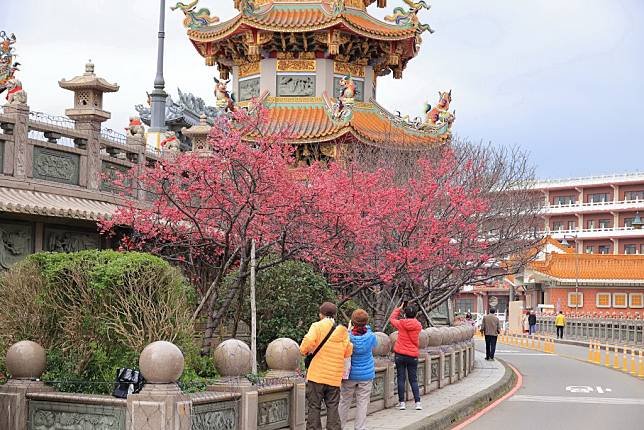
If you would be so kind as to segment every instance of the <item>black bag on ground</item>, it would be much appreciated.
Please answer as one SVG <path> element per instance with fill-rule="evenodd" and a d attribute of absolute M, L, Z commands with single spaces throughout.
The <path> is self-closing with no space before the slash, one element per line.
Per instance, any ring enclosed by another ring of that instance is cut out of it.
<path fill-rule="evenodd" d="M 118 368 L 116 375 L 115 387 L 113 393 L 114 397 L 126 399 L 128 395 L 140 392 L 143 387 L 145 382 L 143 376 L 136 370 L 125 368 Z"/>

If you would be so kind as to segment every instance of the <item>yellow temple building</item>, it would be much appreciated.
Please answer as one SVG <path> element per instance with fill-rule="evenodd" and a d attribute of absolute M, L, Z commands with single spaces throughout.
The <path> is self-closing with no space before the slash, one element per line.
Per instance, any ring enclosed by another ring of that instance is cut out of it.
<path fill-rule="evenodd" d="M 204 8 L 197 8 L 196 1 L 187 5 L 179 3 L 172 9 L 180 9 L 185 15 L 184 23 L 188 37 L 207 65 L 218 67 L 219 75 L 216 84 L 217 107 L 226 110 L 247 107 L 254 100 L 264 104 L 269 110 L 269 121 L 260 133 L 273 133 L 287 129 L 290 140 L 299 147 L 300 156 L 315 159 L 336 158 L 340 146 L 355 143 L 373 146 L 413 150 L 441 144 L 449 140 L 454 116 L 449 110 L 451 91 L 440 93 L 440 101 L 433 108 L 426 106 L 425 117 L 413 119 L 392 114 L 376 102 L 378 78 L 390 74 L 400 80 L 408 63 L 420 52 L 422 33 L 432 31 L 428 25 L 419 23 L 418 12 L 429 8 L 425 2 L 404 1 L 408 7 L 398 7 L 382 21 L 371 16 L 366 9 L 376 0 L 234 0 L 238 15 L 226 21 L 220 21 Z M 386 0 L 378 0 L 377 6 L 386 7 Z"/>

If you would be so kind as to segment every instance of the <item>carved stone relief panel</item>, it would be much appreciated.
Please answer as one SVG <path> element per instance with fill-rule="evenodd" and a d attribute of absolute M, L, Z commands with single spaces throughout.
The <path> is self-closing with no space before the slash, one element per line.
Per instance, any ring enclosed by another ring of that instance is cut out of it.
<path fill-rule="evenodd" d="M 302 75 L 291 74 L 287 75 L 277 75 L 277 96 L 284 97 L 311 97 L 315 96 L 316 84 L 315 75 Z"/>
<path fill-rule="evenodd" d="M 451 355 L 447 355 L 445 356 L 444 365 L 444 374 L 447 378 L 450 374 L 451 370 Z"/>
<path fill-rule="evenodd" d="M 378 373 L 373 381 L 373 384 L 371 394 L 371 401 L 380 400 L 384 398 L 385 384 L 385 378 L 384 373 Z"/>
<path fill-rule="evenodd" d="M 82 404 L 70 404 L 36 401 L 29 401 L 29 430 L 54 430 L 71 429 L 94 430 L 126 430 L 126 407 L 101 406 L 97 406 Z"/>
<path fill-rule="evenodd" d="M 268 395 L 260 396 L 258 404 L 257 425 L 258 430 L 274 430 L 278 429 L 289 428 L 290 414 L 290 406 L 289 402 L 290 394 L 289 392 L 285 392 Z"/>
<path fill-rule="evenodd" d="M 425 386 L 425 367 L 424 363 L 418 363 L 417 374 L 417 379 L 419 387 L 422 388 Z"/>
<path fill-rule="evenodd" d="M 354 78 L 354 82 L 356 87 L 354 98 L 356 101 L 363 102 L 364 100 L 364 81 L 358 80 Z M 342 78 L 335 75 L 334 80 L 334 87 L 333 91 L 334 93 L 334 97 L 337 98 L 341 95 L 342 88 L 339 83 Z"/>
<path fill-rule="evenodd" d="M 437 359 L 433 359 L 431 363 L 431 382 L 435 382 L 439 380 L 439 360 Z"/>
<path fill-rule="evenodd" d="M 4 141 L 0 141 L 0 175 L 3 171 L 4 161 L 5 145 Z"/>
<path fill-rule="evenodd" d="M 239 92 L 238 90 L 239 97 L 239 101 L 247 101 L 260 96 L 260 77 L 252 77 L 254 78 L 244 79 L 239 81 Z"/>
<path fill-rule="evenodd" d="M 192 430 L 209 430 L 213 429 L 224 430 L 238 430 L 239 415 L 238 402 L 233 401 L 221 402 L 202 405 L 197 405 L 193 407 L 192 424 Z"/>
<path fill-rule="evenodd" d="M 79 176 L 80 156 L 77 154 L 68 153 L 35 146 L 33 149 L 33 178 L 40 179 L 69 184 L 78 185 L 79 181 Z"/>
<path fill-rule="evenodd" d="M 45 227 L 44 247 L 46 251 L 55 252 L 74 252 L 93 249 L 100 249 L 100 236 L 96 233 L 91 233 L 72 231 L 59 228 L 53 228 Z"/>
<path fill-rule="evenodd" d="M 101 185 L 101 190 L 111 192 L 118 192 L 125 191 L 120 188 L 114 185 L 114 181 L 119 178 L 119 176 L 125 173 L 129 170 L 128 168 L 119 164 L 113 163 L 106 161 L 102 161 L 102 171 L 103 177 Z M 125 186 L 129 188 L 131 185 L 131 180 L 127 178 L 122 179 Z"/>
<path fill-rule="evenodd" d="M 32 224 L 12 223 L 4 222 L 0 221 L 0 268 L 7 269 L 12 265 L 33 252 L 33 228 Z"/>

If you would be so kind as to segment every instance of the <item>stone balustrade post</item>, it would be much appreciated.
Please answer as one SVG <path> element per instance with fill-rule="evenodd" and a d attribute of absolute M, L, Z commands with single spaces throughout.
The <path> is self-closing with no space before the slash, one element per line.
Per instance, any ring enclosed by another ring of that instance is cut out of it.
<path fill-rule="evenodd" d="M 306 419 L 305 414 L 306 410 L 305 389 L 306 388 L 304 379 L 298 376 L 301 360 L 301 355 L 298 344 L 294 340 L 287 338 L 280 338 L 269 343 L 266 352 L 266 360 L 269 370 L 266 377 L 273 378 L 283 378 L 292 383 L 292 388 L 289 405 L 290 409 L 290 419 L 289 428 L 292 430 L 304 430 L 306 425 Z"/>
<path fill-rule="evenodd" d="M 28 409 L 27 394 L 39 392 L 53 392 L 53 388 L 47 386 L 39 380 L 45 370 L 46 360 L 45 350 L 39 344 L 29 341 L 21 341 L 10 347 L 6 356 L 6 365 L 10 378 L 6 384 L 0 386 L 0 429 L 23 430 L 28 430 Z"/>
<path fill-rule="evenodd" d="M 4 170 L 4 174 L 13 174 L 14 177 L 23 179 L 31 175 L 31 168 L 33 155 L 28 146 L 29 118 L 29 106 L 25 104 L 9 104 L 4 107 L 5 114 L 14 118 L 13 131 L 12 130 L 13 142 L 5 142 L 5 159 L 13 160 L 10 166 L 6 166 Z"/>
<path fill-rule="evenodd" d="M 128 430 L 191 430 L 192 425 L 191 408 L 191 401 L 182 392 L 177 383 L 184 370 L 184 358 L 179 348 L 170 342 L 158 341 L 149 345 L 142 351 L 139 361 L 139 366 L 146 383 L 141 392 L 137 394 L 130 394 L 127 399 L 128 420 L 127 425 Z"/>
<path fill-rule="evenodd" d="M 257 430 L 258 402 L 258 392 L 256 387 L 251 384 L 245 376 L 251 372 L 251 352 L 249 347 L 242 341 L 235 339 L 228 339 L 217 346 L 213 353 L 213 357 L 215 366 L 222 378 L 218 383 L 208 387 L 208 391 L 221 392 L 235 392 L 240 394 L 241 400 L 239 410 L 239 421 L 238 428 L 246 430 Z"/>

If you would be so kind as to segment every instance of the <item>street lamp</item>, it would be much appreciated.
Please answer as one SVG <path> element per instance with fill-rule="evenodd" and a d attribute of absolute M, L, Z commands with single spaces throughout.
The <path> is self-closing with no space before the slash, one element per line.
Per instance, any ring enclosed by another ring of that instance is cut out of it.
<path fill-rule="evenodd" d="M 573 235 L 565 235 L 561 243 L 562 245 L 567 247 L 571 245 L 569 243 L 566 239 L 567 237 L 575 240 L 575 263 L 576 269 L 575 292 L 575 307 L 578 312 L 579 308 L 579 291 L 578 293 L 579 285 L 579 258 L 578 239 L 578 235 L 577 234 Z"/>

